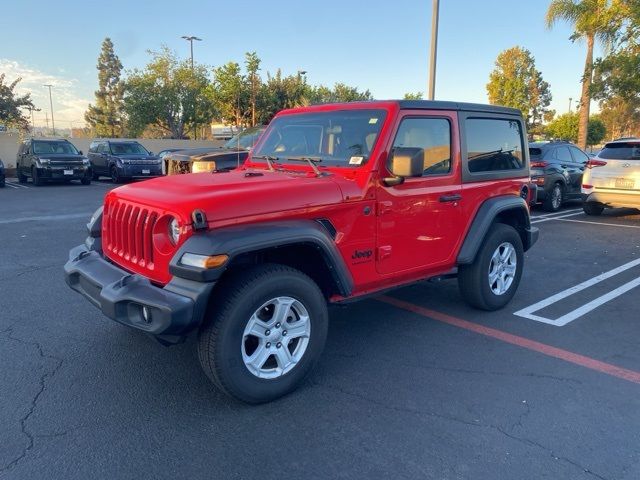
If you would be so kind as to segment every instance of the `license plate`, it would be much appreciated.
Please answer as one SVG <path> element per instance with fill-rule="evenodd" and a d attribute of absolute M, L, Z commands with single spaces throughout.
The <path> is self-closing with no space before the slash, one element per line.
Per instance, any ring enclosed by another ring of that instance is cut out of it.
<path fill-rule="evenodd" d="M 635 185 L 635 179 L 617 178 L 615 182 L 615 187 L 621 189 L 633 189 Z"/>
<path fill-rule="evenodd" d="M 74 173 L 74 171 L 72 170 L 64 170 L 63 173 L 65 175 L 73 175 Z"/>
<path fill-rule="evenodd" d="M 142 172 L 142 174 L 150 174 L 150 170 L 148 169 L 143 169 Z"/>

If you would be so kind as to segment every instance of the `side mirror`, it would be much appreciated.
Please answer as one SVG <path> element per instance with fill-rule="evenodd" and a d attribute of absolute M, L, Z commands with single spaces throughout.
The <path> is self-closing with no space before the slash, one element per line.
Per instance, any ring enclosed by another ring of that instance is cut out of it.
<path fill-rule="evenodd" d="M 148 152 L 149 156 L 154 156 L 154 153 L 150 151 Z"/>
<path fill-rule="evenodd" d="M 389 169 L 396 178 L 385 179 L 385 183 L 390 186 L 402 183 L 403 179 L 407 177 L 422 177 L 424 169 L 424 149 L 411 147 L 397 147 L 393 149 L 389 163 Z"/>
<path fill-rule="evenodd" d="M 79 155 L 84 155 L 82 150 L 79 150 Z"/>

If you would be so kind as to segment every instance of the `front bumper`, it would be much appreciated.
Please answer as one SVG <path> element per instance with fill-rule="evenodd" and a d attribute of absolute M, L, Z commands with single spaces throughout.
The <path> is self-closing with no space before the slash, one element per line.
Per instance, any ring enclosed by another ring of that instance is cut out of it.
<path fill-rule="evenodd" d="M 147 165 L 125 164 L 127 165 L 118 166 L 119 172 L 122 177 L 129 178 L 151 178 L 161 176 L 163 175 L 162 170 L 162 164 Z"/>
<path fill-rule="evenodd" d="M 191 330 L 199 325 L 202 320 L 214 282 L 199 282 L 176 277 L 164 287 L 155 286 L 145 277 L 127 272 L 106 260 L 96 251 L 92 250 L 85 245 L 80 245 L 70 251 L 69 260 L 64 267 L 66 283 L 74 290 L 85 297 L 108 317 L 120 323 L 158 336 L 166 343 L 177 343 Z M 147 315 L 142 314 L 146 306 Z"/>
<path fill-rule="evenodd" d="M 74 180 L 86 178 L 91 176 L 91 171 L 89 166 L 70 166 L 68 167 L 42 167 L 38 168 L 38 174 L 42 179 L 61 180 Z M 65 174 L 65 171 L 73 171 L 72 175 Z"/>

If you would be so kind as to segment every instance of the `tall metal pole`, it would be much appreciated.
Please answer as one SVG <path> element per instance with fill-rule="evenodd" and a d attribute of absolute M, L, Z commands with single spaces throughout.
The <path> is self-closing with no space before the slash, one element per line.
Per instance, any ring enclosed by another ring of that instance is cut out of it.
<path fill-rule="evenodd" d="M 49 84 L 46 84 L 43 86 L 48 87 L 49 91 L 50 102 L 50 106 L 52 121 L 53 136 L 56 136 L 55 125 L 54 114 L 52 100 L 52 96 L 51 89 L 53 85 Z"/>
<path fill-rule="evenodd" d="M 202 41 L 202 39 L 195 36 L 188 36 L 184 35 L 186 36 L 182 36 L 182 38 L 190 42 L 190 56 L 191 66 L 192 72 L 194 69 L 194 63 L 193 46 L 193 42 L 194 40 L 198 41 Z M 194 122 L 193 131 L 194 139 L 197 139 L 197 125 L 195 121 Z M 194 106 L 197 112 L 197 105 Z"/>
<path fill-rule="evenodd" d="M 573 101 L 572 97 L 569 97 L 569 113 L 571 113 L 572 99 Z"/>
<path fill-rule="evenodd" d="M 437 51 L 438 28 L 439 18 L 439 0 L 432 0 L 432 19 L 431 34 L 430 57 L 429 79 L 427 99 L 430 100 L 435 100 L 435 85 L 436 73 Z"/>

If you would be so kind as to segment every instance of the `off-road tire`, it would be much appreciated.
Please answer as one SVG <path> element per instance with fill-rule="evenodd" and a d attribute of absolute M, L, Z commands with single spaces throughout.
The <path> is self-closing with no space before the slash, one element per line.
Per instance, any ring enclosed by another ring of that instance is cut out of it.
<path fill-rule="evenodd" d="M 458 285 L 462 296 L 467 303 L 476 308 L 489 311 L 500 309 L 509 303 L 517 289 L 522 275 L 524 254 L 521 237 L 512 226 L 499 223 L 495 223 L 488 232 L 473 262 L 468 265 L 460 265 L 458 273 Z M 492 257 L 498 248 L 505 243 L 511 244 L 515 250 L 516 262 L 516 269 L 510 287 L 503 293 L 497 296 L 491 289 L 489 279 L 489 270 Z"/>
<path fill-rule="evenodd" d="M 314 367 L 324 347 L 328 328 L 328 316 L 326 300 L 316 283 L 305 274 L 287 266 L 272 264 L 263 264 L 243 271 L 232 273 L 216 287 L 203 323 L 199 331 L 197 344 L 199 360 L 205 373 L 221 391 L 245 403 L 256 404 L 271 401 L 289 393 L 299 386 Z M 269 300 L 281 296 L 288 296 L 302 303 L 308 312 L 311 325 L 308 345 L 301 358 L 293 368 L 279 377 L 271 379 L 259 378 L 250 372 L 243 359 L 242 348 L 244 330 L 252 314 Z"/>
<path fill-rule="evenodd" d="M 17 176 L 19 183 L 20 183 L 22 184 L 27 183 L 27 177 L 23 174 L 18 171 L 17 172 Z"/>

